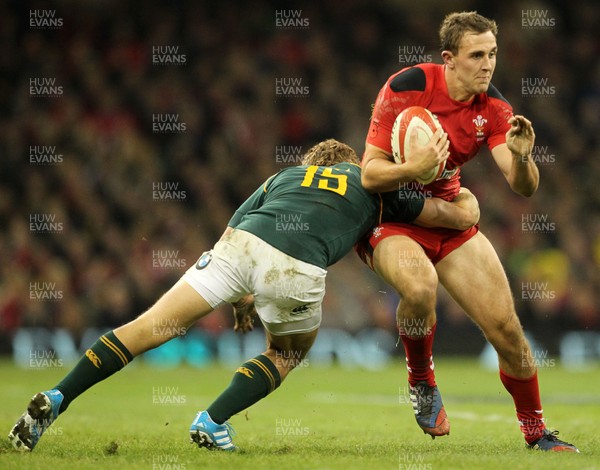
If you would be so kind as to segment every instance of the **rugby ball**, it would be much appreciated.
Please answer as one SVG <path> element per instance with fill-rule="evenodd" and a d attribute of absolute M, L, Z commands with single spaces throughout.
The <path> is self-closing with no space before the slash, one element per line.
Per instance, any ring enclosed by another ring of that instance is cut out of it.
<path fill-rule="evenodd" d="M 430 141 L 434 133 L 441 125 L 435 115 L 425 108 L 418 106 L 412 106 L 402 111 L 397 117 L 392 128 L 391 139 L 392 151 L 394 159 L 398 164 L 404 164 L 406 161 L 406 155 L 411 153 L 411 146 L 410 137 L 413 131 L 417 130 L 417 141 L 418 145 L 423 146 L 427 145 Z M 418 176 L 416 179 L 420 184 L 429 184 L 438 178 L 444 170 L 445 166 L 445 161 L 424 174 Z"/>

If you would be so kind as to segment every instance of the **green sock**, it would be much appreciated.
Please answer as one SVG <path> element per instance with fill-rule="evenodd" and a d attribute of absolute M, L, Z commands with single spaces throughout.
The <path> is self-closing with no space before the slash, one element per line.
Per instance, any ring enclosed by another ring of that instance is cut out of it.
<path fill-rule="evenodd" d="M 275 390 L 281 383 L 281 378 L 277 369 L 271 360 L 264 355 L 260 355 L 255 358 L 248 361 L 243 364 L 237 369 L 229 386 L 206 410 L 215 423 L 221 424 L 228 420 L 231 416 L 249 407 Z"/>
<path fill-rule="evenodd" d="M 63 394 L 64 398 L 60 408 L 60 413 L 64 412 L 70 404 L 70 402 L 95 384 L 107 378 L 127 365 L 133 358 L 132 354 L 126 348 L 116 337 L 112 330 L 98 339 L 85 353 L 85 354 L 67 376 L 57 385 L 54 388 L 59 390 Z"/>

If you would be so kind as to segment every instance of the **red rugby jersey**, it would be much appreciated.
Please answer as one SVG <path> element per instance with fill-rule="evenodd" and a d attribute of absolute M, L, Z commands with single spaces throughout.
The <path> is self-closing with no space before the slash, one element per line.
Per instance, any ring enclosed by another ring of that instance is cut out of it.
<path fill-rule="evenodd" d="M 391 131 L 395 119 L 401 111 L 408 107 L 418 105 L 426 108 L 437 116 L 450 141 L 450 155 L 446 163 L 446 169 L 440 178 L 425 187 L 435 196 L 450 200 L 457 195 L 460 188 L 460 166 L 474 157 L 485 142 L 490 149 L 505 142 L 505 135 L 510 127 L 508 120 L 513 114 L 511 106 L 491 83 L 487 92 L 477 95 L 468 102 L 455 101 L 449 95 L 444 75 L 445 65 L 426 63 L 403 69 L 389 78 L 380 91 L 376 99 L 366 142 L 391 153 Z"/>

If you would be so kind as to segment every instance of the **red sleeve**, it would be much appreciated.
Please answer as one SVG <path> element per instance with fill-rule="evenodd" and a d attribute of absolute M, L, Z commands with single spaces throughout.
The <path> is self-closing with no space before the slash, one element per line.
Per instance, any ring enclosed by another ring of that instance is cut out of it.
<path fill-rule="evenodd" d="M 423 92 L 417 91 L 408 91 L 394 92 L 390 86 L 390 82 L 397 75 L 393 75 L 385 84 L 379 92 L 373 109 L 370 126 L 366 140 L 366 143 L 376 146 L 392 154 L 391 141 L 391 131 L 396 118 L 403 110 L 415 104 L 417 97 Z"/>
<path fill-rule="evenodd" d="M 513 111 L 511 105 L 505 101 L 495 98 L 490 98 L 490 106 L 493 112 L 491 114 L 494 118 L 494 125 L 487 139 L 487 145 L 490 150 L 497 146 L 506 142 L 506 134 L 511 126 L 508 123 L 509 118 L 513 116 Z"/>

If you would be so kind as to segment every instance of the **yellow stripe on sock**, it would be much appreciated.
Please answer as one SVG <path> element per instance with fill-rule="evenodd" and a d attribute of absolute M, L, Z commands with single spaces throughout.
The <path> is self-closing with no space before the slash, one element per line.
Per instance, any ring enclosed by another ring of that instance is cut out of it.
<path fill-rule="evenodd" d="M 107 338 L 105 336 L 101 336 L 100 339 L 103 343 L 113 351 L 122 361 L 124 366 L 126 366 L 129 362 L 127 358 L 123 352 L 113 343 Z"/>
<path fill-rule="evenodd" d="M 252 360 L 247 361 L 255 364 L 261 368 L 265 374 L 269 379 L 271 383 L 271 388 L 270 392 L 272 392 L 275 388 L 275 383 L 276 385 L 275 379 L 273 375 L 269 369 L 263 364 L 259 361 L 255 359 L 250 359 Z"/>

